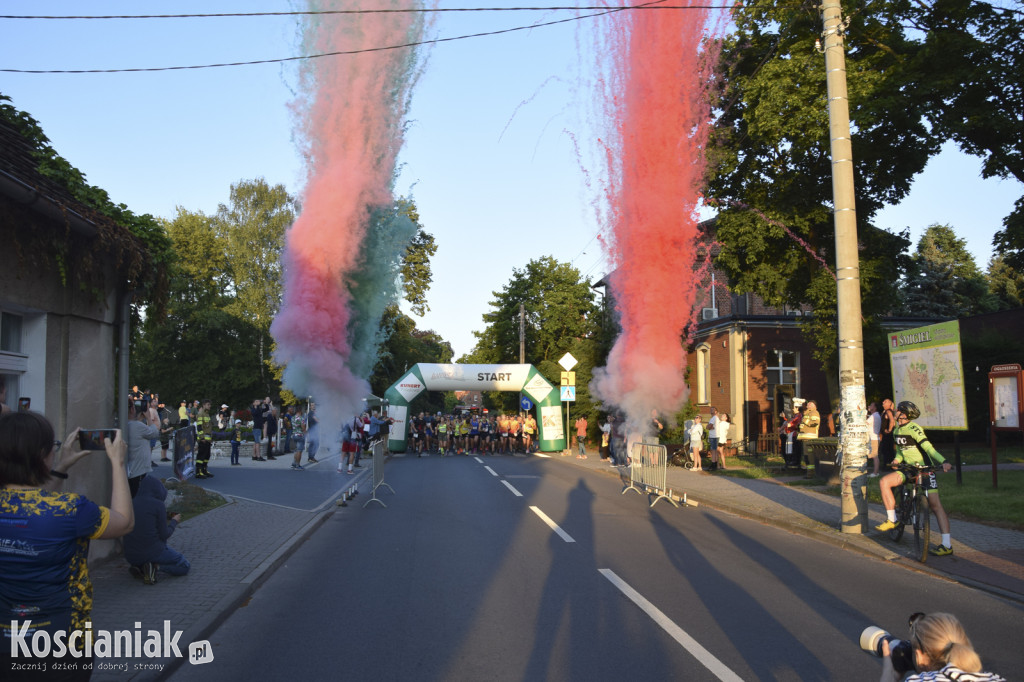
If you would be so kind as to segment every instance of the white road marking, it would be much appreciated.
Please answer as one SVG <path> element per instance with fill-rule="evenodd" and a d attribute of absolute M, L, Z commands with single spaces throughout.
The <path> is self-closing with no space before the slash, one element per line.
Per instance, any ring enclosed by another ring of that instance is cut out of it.
<path fill-rule="evenodd" d="M 576 541 L 563 530 L 551 519 L 542 511 L 537 506 L 531 506 L 530 509 L 546 524 L 567 543 L 573 543 Z"/>
<path fill-rule="evenodd" d="M 506 480 L 500 481 L 516 496 L 521 497 L 524 495 L 520 492 Z"/>
<path fill-rule="evenodd" d="M 474 456 L 475 461 L 478 463 L 482 464 L 483 462 L 483 461 L 480 457 L 476 456 Z"/>
<path fill-rule="evenodd" d="M 538 452 L 535 452 L 534 455 L 538 457 L 545 458 L 549 458 L 552 456 Z"/>
<path fill-rule="evenodd" d="M 490 467 L 485 465 L 485 469 L 489 472 L 491 473 L 491 475 L 496 477 L 499 475 Z"/>
<path fill-rule="evenodd" d="M 741 678 L 704 648 L 655 606 L 609 569 L 599 569 L 599 572 L 645 612 L 676 641 L 720 680 L 724 682 L 743 682 Z"/>

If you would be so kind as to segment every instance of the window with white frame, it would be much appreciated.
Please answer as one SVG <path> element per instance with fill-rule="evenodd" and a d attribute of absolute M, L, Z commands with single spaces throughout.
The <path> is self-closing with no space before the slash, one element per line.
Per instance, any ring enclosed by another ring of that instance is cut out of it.
<path fill-rule="evenodd" d="M 27 368 L 27 358 L 22 354 L 23 338 L 23 316 L 4 311 L 0 314 L 0 378 L 4 385 L 5 401 L 9 408 L 16 403 L 21 393 L 21 377 Z"/>
<path fill-rule="evenodd" d="M 697 399 L 697 403 L 707 405 L 710 401 L 710 346 L 707 344 L 702 344 L 696 348 Z"/>
<path fill-rule="evenodd" d="M 796 351 L 773 350 L 768 352 L 765 371 L 768 386 L 783 385 L 797 386 L 798 381 L 798 365 L 799 357 Z M 769 390 L 769 395 L 773 394 Z"/>

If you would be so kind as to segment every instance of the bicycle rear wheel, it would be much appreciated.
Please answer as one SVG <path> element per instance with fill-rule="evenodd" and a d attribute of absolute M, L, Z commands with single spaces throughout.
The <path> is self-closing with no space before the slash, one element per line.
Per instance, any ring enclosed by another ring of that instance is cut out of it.
<path fill-rule="evenodd" d="M 930 506 L 927 496 L 922 493 L 917 496 L 914 501 L 914 529 L 916 558 L 922 563 L 926 562 L 929 553 L 930 531 Z"/>

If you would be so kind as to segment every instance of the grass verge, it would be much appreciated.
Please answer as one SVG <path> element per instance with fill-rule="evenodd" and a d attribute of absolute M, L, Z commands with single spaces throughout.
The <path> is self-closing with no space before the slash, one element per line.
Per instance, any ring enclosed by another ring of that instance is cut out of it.
<path fill-rule="evenodd" d="M 961 486 L 957 484 L 954 473 L 939 474 L 939 490 L 943 507 L 951 518 L 982 523 L 988 525 L 1024 531 L 1024 471 L 1004 471 L 998 473 L 998 489 L 992 488 L 992 476 L 990 471 L 963 471 Z M 877 479 L 871 479 L 867 489 L 868 501 L 881 504 L 880 492 Z M 840 495 L 840 486 L 822 487 L 822 492 L 836 496 Z"/>
<path fill-rule="evenodd" d="M 183 521 L 228 503 L 226 499 L 218 494 L 207 491 L 201 487 L 187 482 L 164 481 L 166 488 L 175 493 L 175 499 L 167 508 L 170 513 L 181 513 Z"/>
<path fill-rule="evenodd" d="M 939 474 L 939 490 L 944 508 L 949 516 L 957 519 L 1024 531 L 1024 470 L 1000 470 L 998 474 L 998 489 L 993 489 L 991 470 L 979 471 L 963 471 L 962 484 L 958 485 L 954 473 Z M 808 479 L 800 478 L 801 472 L 782 470 L 782 458 L 736 458 L 728 459 L 729 469 L 716 474 L 738 478 L 759 479 L 785 477 L 787 485 L 814 488 L 820 492 L 838 497 L 841 493 L 839 485 L 827 486 L 823 480 L 815 478 Z M 989 449 L 980 447 L 969 449 L 963 447 L 961 453 L 964 464 L 987 464 L 991 461 Z M 877 479 L 870 479 L 867 489 L 868 501 L 881 505 L 881 497 Z M 1005 459 L 1000 450 L 1000 461 L 1018 461 L 1014 458 Z M 952 452 L 944 453 L 952 461 Z"/>

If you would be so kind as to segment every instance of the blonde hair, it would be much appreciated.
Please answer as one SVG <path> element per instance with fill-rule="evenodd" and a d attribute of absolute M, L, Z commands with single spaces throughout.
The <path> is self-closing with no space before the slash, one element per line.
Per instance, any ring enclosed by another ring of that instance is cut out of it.
<path fill-rule="evenodd" d="M 963 627 L 956 617 L 951 614 L 939 612 L 925 615 L 913 625 L 911 640 L 913 646 L 926 654 L 937 670 L 950 663 L 964 672 L 982 672 L 982 666 L 980 658 L 974 649 Z"/>

